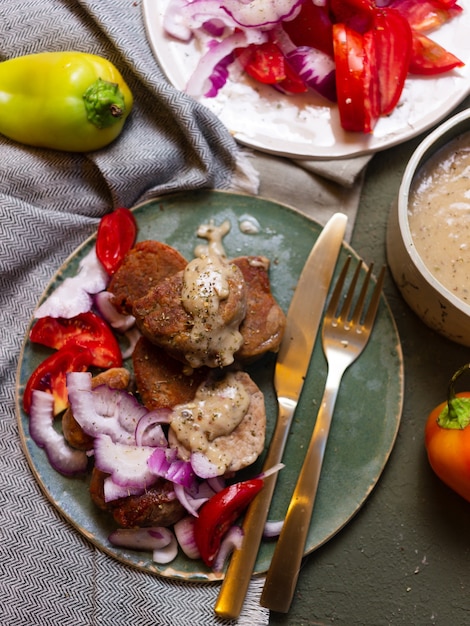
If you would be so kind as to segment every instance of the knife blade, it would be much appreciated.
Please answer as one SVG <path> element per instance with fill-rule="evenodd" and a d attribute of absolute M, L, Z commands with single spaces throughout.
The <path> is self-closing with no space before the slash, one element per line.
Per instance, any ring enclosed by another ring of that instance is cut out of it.
<path fill-rule="evenodd" d="M 269 469 L 281 461 L 295 410 L 298 402 L 309 365 L 329 288 L 347 224 L 347 216 L 337 212 L 330 219 L 319 235 L 308 257 L 300 276 L 288 310 L 285 330 L 275 365 L 274 384 L 278 400 L 278 416 L 265 461 L 262 470 Z M 229 619 L 235 619 L 240 615 L 256 560 L 277 479 L 277 472 L 266 478 L 263 488 L 250 505 L 244 518 L 243 527 L 244 536 L 241 548 L 234 551 L 227 569 L 215 606 L 215 612 L 218 616 Z"/>

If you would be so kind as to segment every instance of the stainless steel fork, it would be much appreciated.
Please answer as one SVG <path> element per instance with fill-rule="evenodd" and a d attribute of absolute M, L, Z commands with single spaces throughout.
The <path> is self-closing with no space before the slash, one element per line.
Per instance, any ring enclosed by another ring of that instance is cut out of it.
<path fill-rule="evenodd" d="M 356 301 L 353 307 L 359 277 L 363 263 L 359 260 L 343 303 L 340 301 L 351 260 L 349 256 L 338 279 L 325 314 L 322 330 L 322 343 L 328 366 L 328 373 L 324 392 L 310 442 L 287 513 L 284 523 L 267 575 L 261 598 L 261 605 L 275 611 L 288 612 L 294 594 L 317 491 L 326 444 L 333 415 L 336 400 L 342 377 L 347 368 L 359 357 L 366 345 L 371 334 L 379 305 L 385 272 L 384 267 L 378 278 L 366 311 L 364 311 L 374 265 L 370 265 Z"/>

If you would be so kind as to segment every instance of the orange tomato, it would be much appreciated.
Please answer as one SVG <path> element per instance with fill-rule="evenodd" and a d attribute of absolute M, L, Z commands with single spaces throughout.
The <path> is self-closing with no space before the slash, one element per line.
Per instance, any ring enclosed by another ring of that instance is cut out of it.
<path fill-rule="evenodd" d="M 465 370 L 470 369 L 470 365 L 466 365 L 454 375 L 449 386 L 449 396 L 447 401 L 440 404 L 430 413 L 425 426 L 425 444 L 429 462 L 434 472 L 443 482 L 457 493 L 470 502 L 470 392 L 454 393 L 454 382 Z"/>

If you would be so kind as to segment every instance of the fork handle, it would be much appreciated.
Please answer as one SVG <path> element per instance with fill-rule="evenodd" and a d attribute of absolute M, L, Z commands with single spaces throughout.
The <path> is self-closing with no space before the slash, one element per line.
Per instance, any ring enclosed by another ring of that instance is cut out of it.
<path fill-rule="evenodd" d="M 279 539 L 277 543 L 267 575 L 260 602 L 262 606 L 275 611 L 286 613 L 290 607 L 296 586 L 317 491 L 328 436 L 340 383 L 344 371 L 335 369 L 328 372 L 324 393 L 307 451 L 288 509 Z"/>

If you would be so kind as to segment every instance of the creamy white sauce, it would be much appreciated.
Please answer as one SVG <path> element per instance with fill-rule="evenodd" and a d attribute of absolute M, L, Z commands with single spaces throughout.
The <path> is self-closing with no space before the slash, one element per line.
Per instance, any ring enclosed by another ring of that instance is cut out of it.
<path fill-rule="evenodd" d="M 417 251 L 425 264 L 438 281 L 463 301 L 470 302 L 470 131 L 451 141 L 426 162 L 419 173 L 410 193 L 408 216 L 412 236 Z"/>
<path fill-rule="evenodd" d="M 257 219 L 250 215 L 242 215 L 239 220 L 239 227 L 241 232 L 245 234 L 251 235 L 258 234 L 261 229 L 260 225 Z"/>
<path fill-rule="evenodd" d="M 230 323 L 226 322 L 220 313 L 220 303 L 230 295 L 230 279 L 233 285 L 238 285 L 241 294 L 240 273 L 237 267 L 227 261 L 222 239 L 230 231 L 230 222 L 226 221 L 219 228 L 212 223 L 201 225 L 198 230 L 198 236 L 206 238 L 209 243 L 198 245 L 195 251 L 196 257 L 186 266 L 183 278 L 182 301 L 184 309 L 192 316 L 191 341 L 192 348 L 184 357 L 193 368 L 207 365 L 211 367 L 223 367 L 233 363 L 235 354 L 243 344 L 243 337 L 239 331 L 239 327 L 245 315 L 245 308 L 241 301 Z"/>
<path fill-rule="evenodd" d="M 172 414 L 171 427 L 179 442 L 188 450 L 192 452 L 198 451 L 204 453 L 211 463 L 218 467 L 220 474 L 224 473 L 232 459 L 227 457 L 222 446 L 218 446 L 218 438 L 229 435 L 239 425 L 246 413 L 250 404 L 250 397 L 244 386 L 236 377 L 235 373 L 228 373 L 223 379 L 204 383 L 199 387 L 192 402 L 175 407 Z"/>

